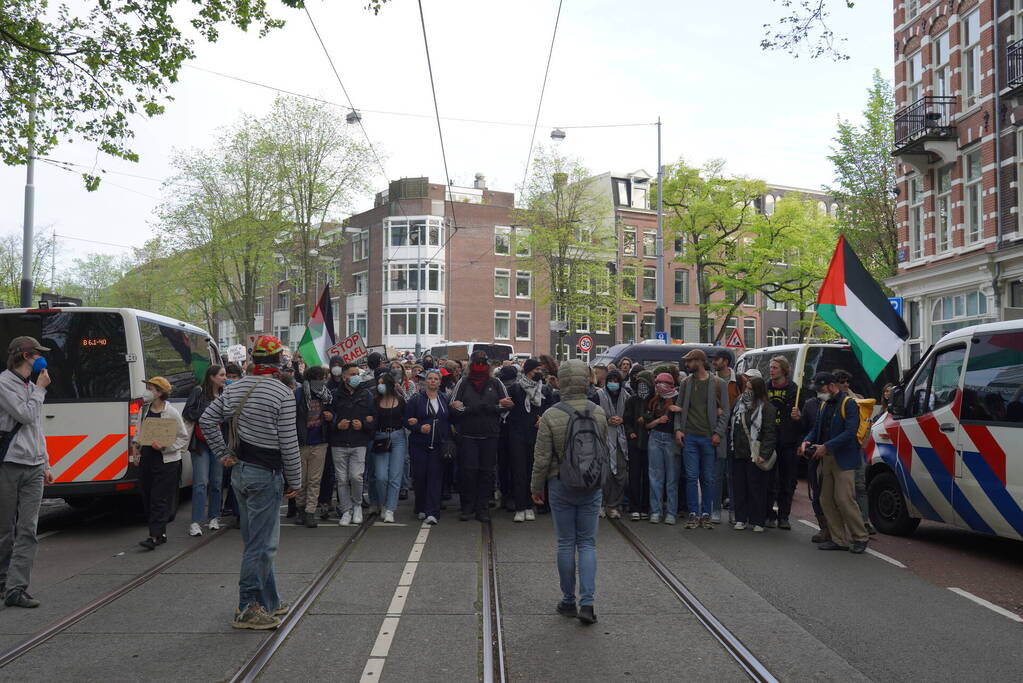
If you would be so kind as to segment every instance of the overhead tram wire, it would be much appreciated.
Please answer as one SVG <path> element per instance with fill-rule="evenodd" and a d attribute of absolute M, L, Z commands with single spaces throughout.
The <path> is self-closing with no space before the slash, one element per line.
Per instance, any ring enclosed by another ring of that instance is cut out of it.
<path fill-rule="evenodd" d="M 555 41 L 560 20 L 560 16 L 563 0 L 559 0 L 550 46 L 535 117 L 529 144 L 529 149 L 525 164 L 521 188 L 521 194 L 525 193 L 526 182 L 528 177 L 528 173 L 535 141 L 535 136 L 539 123 L 539 119 L 550 69 Z"/>

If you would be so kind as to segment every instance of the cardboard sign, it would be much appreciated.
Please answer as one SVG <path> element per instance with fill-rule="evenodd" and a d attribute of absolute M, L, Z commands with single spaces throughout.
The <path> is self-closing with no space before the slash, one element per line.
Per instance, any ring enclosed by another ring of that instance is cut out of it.
<path fill-rule="evenodd" d="M 343 363 L 365 363 L 368 355 L 368 351 L 364 341 L 359 333 L 355 333 L 332 346 L 326 351 L 329 357 L 340 356 Z"/>
<path fill-rule="evenodd" d="M 177 421 L 173 419 L 163 418 L 147 417 L 143 421 L 135 440 L 141 445 L 146 446 L 151 446 L 154 441 L 164 448 L 174 443 L 177 433 Z"/>
<path fill-rule="evenodd" d="M 228 346 L 227 351 L 227 356 L 228 362 L 237 363 L 244 363 L 246 359 L 246 346 L 239 344 Z"/>

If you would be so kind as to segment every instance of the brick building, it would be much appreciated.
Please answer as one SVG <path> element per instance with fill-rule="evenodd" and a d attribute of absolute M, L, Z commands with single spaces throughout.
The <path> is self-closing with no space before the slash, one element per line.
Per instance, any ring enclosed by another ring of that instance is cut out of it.
<path fill-rule="evenodd" d="M 911 335 L 902 363 L 915 361 L 925 348 L 949 331 L 968 325 L 1023 315 L 1023 231 L 1019 230 L 1023 123 L 1023 3 L 1019 0 L 970 0 L 958 2 L 915 0 L 894 0 L 896 139 L 899 245 L 899 272 L 887 282 L 904 301 L 904 312 Z"/>

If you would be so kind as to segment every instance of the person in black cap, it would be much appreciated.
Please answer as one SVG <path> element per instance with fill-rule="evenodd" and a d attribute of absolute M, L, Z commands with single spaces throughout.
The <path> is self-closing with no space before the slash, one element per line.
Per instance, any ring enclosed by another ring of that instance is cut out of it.
<path fill-rule="evenodd" d="M 515 512 L 514 503 L 512 499 L 510 441 L 514 436 L 514 432 L 509 429 L 508 416 L 506 412 L 502 417 L 498 442 L 496 495 L 498 499 L 496 504 L 501 505 L 510 511 Z M 496 377 L 502 382 L 507 392 L 515 384 L 519 374 L 518 368 L 513 365 L 504 365 L 497 370 Z"/>

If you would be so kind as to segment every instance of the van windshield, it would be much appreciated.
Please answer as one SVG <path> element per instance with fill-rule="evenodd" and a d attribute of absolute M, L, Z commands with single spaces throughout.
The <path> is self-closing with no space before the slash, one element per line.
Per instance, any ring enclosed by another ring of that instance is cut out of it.
<path fill-rule="evenodd" d="M 0 340 L 5 346 L 16 336 L 32 336 L 52 350 L 43 354 L 47 361 L 52 382 L 47 390 L 46 403 L 85 401 L 111 401 L 128 400 L 130 396 L 128 364 L 126 358 L 127 349 L 123 317 L 117 312 L 86 312 L 62 310 L 58 312 L 28 313 L 12 313 L 0 315 Z"/>

